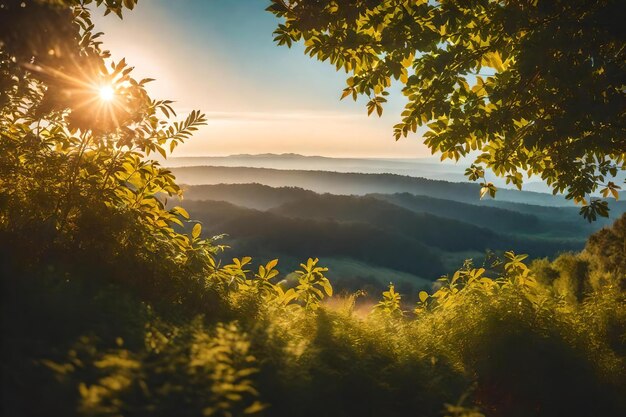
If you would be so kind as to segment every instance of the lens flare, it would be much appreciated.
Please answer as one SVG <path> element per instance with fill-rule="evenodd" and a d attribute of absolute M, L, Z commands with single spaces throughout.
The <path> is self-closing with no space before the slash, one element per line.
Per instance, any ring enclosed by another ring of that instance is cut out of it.
<path fill-rule="evenodd" d="M 108 86 L 102 86 L 99 90 L 99 95 L 101 100 L 104 101 L 109 102 L 113 100 L 115 95 L 115 91 L 114 90 L 111 86 L 107 85 Z"/>

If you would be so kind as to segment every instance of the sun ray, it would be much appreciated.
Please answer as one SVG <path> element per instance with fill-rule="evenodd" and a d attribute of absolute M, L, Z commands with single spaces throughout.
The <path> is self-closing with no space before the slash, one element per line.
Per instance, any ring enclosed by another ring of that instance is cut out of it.
<path fill-rule="evenodd" d="M 111 85 L 104 85 L 100 87 L 99 92 L 99 96 L 102 101 L 109 102 L 113 101 L 115 97 L 115 91 Z"/>

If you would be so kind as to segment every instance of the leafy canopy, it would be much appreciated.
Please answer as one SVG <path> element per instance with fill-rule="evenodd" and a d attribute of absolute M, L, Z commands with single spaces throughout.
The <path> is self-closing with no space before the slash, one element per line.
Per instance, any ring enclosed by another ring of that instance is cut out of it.
<path fill-rule="evenodd" d="M 474 164 L 465 173 L 472 180 L 482 180 L 482 195 L 495 196 L 496 188 L 484 180 L 485 167 L 521 190 L 525 175 L 538 175 L 557 193 L 565 192 L 567 198 L 583 204 L 581 212 L 589 220 L 608 215 L 607 202 L 587 197 L 594 192 L 617 198 L 620 187 L 612 181 L 626 161 L 626 79 L 623 17 L 626 13 L 626 3 L 620 0 L 586 1 L 520 0 L 429 1 L 365 0 L 343 1 L 332 0 L 298 1 L 274 0 L 268 10 L 283 20 L 274 33 L 277 44 L 291 46 L 293 42 L 304 40 L 306 54 L 329 63 L 349 74 L 342 97 L 369 96 L 368 112 L 381 115 L 392 80 L 399 81 L 408 100 L 400 122 L 393 127 L 396 140 L 425 125 L 424 141 L 433 153 L 440 152 L 442 159 L 474 158 Z"/>
<path fill-rule="evenodd" d="M 255 275 L 245 268 L 252 258 L 234 259 L 232 264 L 221 265 L 214 255 L 224 248 L 205 236 L 200 223 L 192 221 L 184 208 L 168 206 L 167 199 L 182 194 L 172 173 L 150 157 L 157 152 L 165 158 L 207 121 L 205 116 L 195 109 L 180 121 L 172 120 L 176 115 L 169 100 L 153 100 L 144 87 L 151 79 L 136 80 L 125 60 L 111 62 L 108 51 L 101 49 L 87 5 L 103 6 L 106 14 L 113 13 L 121 18 L 123 9 L 132 9 L 137 1 L 23 1 L 0 0 L 0 101 L 0 240 L 17 242 L 13 251 L 20 269 L 25 253 L 32 266 L 53 260 L 63 268 L 79 263 L 76 258 L 97 256 L 100 262 L 116 265 L 114 280 L 131 279 L 144 296 L 193 303 L 207 294 L 209 288 L 223 294 L 254 294 L 277 304 L 316 309 L 325 297 L 332 295 L 332 287 L 317 259 L 309 259 L 296 274 L 300 285 L 288 289 L 281 286 L 276 259 L 260 267 Z M 130 264 L 137 268 L 123 268 Z"/>
<path fill-rule="evenodd" d="M 194 110 L 182 121 L 170 120 L 175 115 L 170 101 L 150 99 L 144 86 L 152 79 L 136 80 L 124 59 L 116 63 L 110 61 L 108 51 L 102 50 L 87 7 L 92 1 L 16 1 L 2 0 L 1 4 L 0 55 L 0 193 L 3 202 L 0 220 L 0 230 L 4 233 L 20 234 L 26 229 L 39 229 L 33 235 L 33 245 L 43 253 L 52 246 L 82 241 L 94 233 L 92 229 L 106 225 L 109 235 L 116 235 L 121 253 L 131 244 L 145 249 L 147 257 L 156 252 L 165 258 L 185 264 L 195 259 L 208 259 L 205 255 L 216 251 L 210 243 L 195 236 L 191 238 L 174 230 L 189 218 L 183 208 L 166 209 L 165 198 L 181 193 L 172 173 L 147 157 L 153 152 L 165 156 L 205 123 L 205 116 Z M 105 6 L 105 14 L 113 13 L 121 17 L 123 7 L 133 9 L 135 1 L 97 1 L 92 3 Z"/>

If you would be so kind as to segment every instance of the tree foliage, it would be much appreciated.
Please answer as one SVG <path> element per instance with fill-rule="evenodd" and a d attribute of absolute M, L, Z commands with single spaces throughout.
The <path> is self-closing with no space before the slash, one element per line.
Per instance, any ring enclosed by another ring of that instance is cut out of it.
<path fill-rule="evenodd" d="M 496 187 L 484 180 L 485 167 L 521 189 L 525 175 L 538 175 L 557 193 L 565 192 L 568 198 L 584 205 L 580 213 L 590 220 L 607 214 L 607 203 L 588 196 L 595 191 L 616 198 L 619 187 L 613 180 L 626 161 L 626 78 L 623 17 L 626 13 L 626 5 L 620 0 L 605 0 L 596 2 L 536 0 L 502 1 L 479 0 L 467 2 L 445 1 L 338 1 L 334 0 L 294 1 L 273 0 L 268 10 L 283 20 L 274 33 L 277 44 L 291 46 L 293 42 L 304 41 L 305 53 L 350 74 L 341 98 L 368 96 L 368 113 L 382 114 L 389 88 L 395 80 L 403 86 L 403 94 L 408 100 L 400 122 L 393 127 L 396 140 L 425 125 L 424 142 L 434 152 L 440 153 L 442 159 L 474 158 L 474 164 L 465 174 L 472 180 L 482 180 L 482 195 L 495 196 Z"/>
<path fill-rule="evenodd" d="M 143 248 L 145 257 L 161 256 L 181 265 L 204 259 L 215 250 L 209 241 L 177 232 L 173 227 L 188 219 L 182 208 L 165 209 L 166 197 L 180 194 L 180 189 L 170 171 L 148 158 L 152 152 L 165 156 L 207 120 L 199 111 L 193 111 L 181 121 L 170 120 L 175 114 L 170 101 L 151 99 L 144 88 L 150 79 L 137 80 L 132 77 L 132 68 L 124 61 L 111 62 L 108 51 L 100 49 L 99 33 L 94 33 L 87 2 L 29 1 L 3 1 L 0 60 L 2 106 L 0 112 L 0 193 L 4 202 L 0 224 L 6 236 L 31 230 L 35 257 L 56 246 L 70 245 L 89 235 L 96 227 L 109 227 L 108 233 L 118 235 L 119 252 L 124 252 L 128 247 Z M 106 13 L 113 12 L 121 17 L 122 3 L 115 1 L 96 1 L 105 7 Z M 124 1 L 123 7 L 133 8 L 135 1 Z M 103 90 L 111 93 L 109 97 L 102 95 Z"/>

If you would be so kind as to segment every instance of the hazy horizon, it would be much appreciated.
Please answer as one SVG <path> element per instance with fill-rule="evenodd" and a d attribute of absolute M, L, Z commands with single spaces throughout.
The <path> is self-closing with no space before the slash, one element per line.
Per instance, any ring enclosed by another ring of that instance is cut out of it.
<path fill-rule="evenodd" d="M 167 160 L 178 159 L 209 158 L 248 157 L 274 156 L 281 157 L 295 157 L 316 158 L 339 159 L 372 160 L 395 160 L 399 161 L 428 160 L 436 161 L 437 163 L 450 164 L 456 165 L 457 163 L 449 160 L 441 161 L 438 157 L 433 155 L 412 157 L 389 156 L 385 157 L 371 156 L 340 156 L 320 154 L 321 153 L 314 154 L 295 152 L 271 152 L 249 153 L 242 152 L 242 153 L 203 154 L 191 155 L 178 155 L 176 154 L 167 158 Z M 457 164 L 462 164 L 462 160 Z"/>

